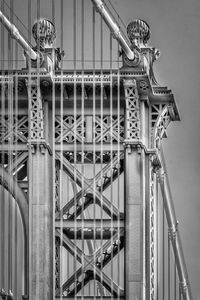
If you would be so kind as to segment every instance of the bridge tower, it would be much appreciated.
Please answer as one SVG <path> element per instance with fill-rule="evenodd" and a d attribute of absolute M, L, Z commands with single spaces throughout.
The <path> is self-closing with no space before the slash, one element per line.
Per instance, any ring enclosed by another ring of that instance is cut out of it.
<path fill-rule="evenodd" d="M 178 233 L 177 223 L 167 182 L 164 162 L 161 149 L 161 141 L 166 135 L 166 129 L 170 122 L 179 120 L 179 113 L 171 90 L 158 84 L 153 73 L 153 64 L 159 56 L 159 51 L 149 46 L 150 30 L 149 26 L 144 20 L 135 20 L 127 26 L 128 43 L 124 37 L 103 2 L 95 0 L 93 4 L 99 13 L 110 29 L 113 36 L 122 48 L 121 53 L 121 60 L 117 68 L 84 68 L 69 70 L 62 68 L 62 52 L 54 44 L 56 33 L 53 23 L 45 19 L 38 20 L 32 27 L 37 46 L 32 48 L 22 40 L 13 28 L 13 36 L 21 41 L 20 45 L 25 49 L 26 61 L 26 68 L 12 72 L 1 70 L 1 110 L 0 127 L 1 155 L 0 178 L 2 199 L 1 208 L 1 253 L 2 274 L 0 278 L 2 299 L 25 299 L 30 300 L 49 299 L 116 299 L 137 300 L 176 299 L 176 295 L 185 300 L 192 300 Z M 163 237 L 164 230 L 167 230 L 168 250 L 173 252 L 173 258 L 164 252 L 166 241 Z M 158 200 L 158 186 L 160 182 L 163 199 L 162 206 Z M 164 210 L 167 225 L 160 230 Z M 2 23 L 9 29 L 9 23 L 1 16 Z M 169 279 L 173 259 L 173 278 Z M 24 257 L 17 263 L 17 256 Z M 167 273 L 162 269 L 168 265 Z"/>

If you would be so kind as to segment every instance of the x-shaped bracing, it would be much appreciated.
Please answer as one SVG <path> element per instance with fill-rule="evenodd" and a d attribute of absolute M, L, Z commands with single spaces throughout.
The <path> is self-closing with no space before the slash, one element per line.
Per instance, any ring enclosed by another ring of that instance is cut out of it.
<path fill-rule="evenodd" d="M 99 281 L 114 297 L 123 297 L 124 293 L 115 282 L 102 271 L 103 267 L 122 249 L 124 245 L 124 241 L 123 237 L 124 233 L 124 229 L 119 229 L 112 239 L 103 244 L 102 247 L 97 250 L 93 254 L 88 256 L 64 234 L 62 233 L 60 229 L 56 229 L 56 237 L 60 239 L 60 241 L 62 237 L 61 245 L 65 248 L 76 258 L 79 263 L 81 263 L 81 267 L 63 284 L 61 288 L 56 291 L 56 296 L 60 295 L 61 291 L 67 291 L 67 296 L 69 297 L 73 296 L 79 292 L 90 280 L 95 279 Z M 73 285 L 72 289 L 70 287 Z"/>
<path fill-rule="evenodd" d="M 113 139 L 117 141 L 120 139 L 120 141 L 121 143 L 123 139 L 121 136 L 117 136 L 119 135 L 118 128 L 119 124 L 124 120 L 124 116 L 118 116 L 114 121 L 111 116 L 107 116 L 103 118 L 100 116 L 98 117 L 96 117 L 95 122 L 96 120 L 95 130 L 99 129 L 98 132 L 99 133 L 96 138 L 96 143 L 101 142 L 99 141 L 103 140 L 109 133 L 111 141 Z M 105 118 L 109 121 L 108 122 L 107 124 L 104 120 Z M 112 130 L 109 129 L 112 128 Z"/>
<path fill-rule="evenodd" d="M 74 197 L 56 214 L 56 219 L 59 220 L 67 213 L 67 220 L 74 220 L 92 203 L 96 203 L 110 216 L 114 219 L 120 219 L 121 215 L 119 209 L 114 206 L 112 202 L 107 199 L 102 193 L 123 171 L 123 164 L 122 162 L 124 154 L 120 152 L 113 158 L 111 160 L 93 179 L 87 179 L 60 153 L 56 153 L 56 158 L 62 163 L 63 169 L 72 180 L 73 182 L 77 184 L 82 188 L 79 192 L 75 193 Z M 62 239 L 61 243 L 82 265 L 62 286 L 61 288 L 57 290 L 56 294 L 60 295 L 61 291 L 67 291 L 67 296 L 69 297 L 78 293 L 90 280 L 95 279 L 115 296 L 118 297 L 122 296 L 123 292 L 112 279 L 102 272 L 103 267 L 122 249 L 123 245 L 122 229 L 118 228 L 117 232 L 113 235 L 112 239 L 106 242 L 101 249 L 97 250 L 93 255 L 87 256 L 70 240 L 63 231 L 61 235 L 61 229 L 56 228 L 56 237 Z M 102 253 L 106 253 L 107 249 L 112 249 L 112 255 L 105 254 L 103 260 L 101 259 Z M 113 241 L 120 241 L 118 246 L 114 245 Z M 69 215 L 69 211 L 74 208 L 74 212 Z"/>
<path fill-rule="evenodd" d="M 82 189 L 77 193 L 74 196 L 56 215 L 56 219 L 61 219 L 64 214 L 68 213 L 70 209 L 74 208 L 75 209 L 74 213 L 69 215 L 68 218 L 71 219 L 75 218 L 88 206 L 93 202 L 94 202 L 101 206 L 104 211 L 110 216 L 118 220 L 121 217 L 119 209 L 115 207 L 115 205 L 104 196 L 103 197 L 102 193 L 109 185 L 111 183 L 120 175 L 123 170 L 123 166 L 121 162 L 124 154 L 121 152 L 110 161 L 93 179 L 87 179 L 76 169 L 72 165 L 66 158 L 61 156 L 61 153 L 56 153 L 56 158 L 62 162 L 64 171 L 69 175 L 71 179 L 79 185 Z M 98 182 L 105 178 L 106 178 L 106 174 L 110 171 L 112 172 L 112 166 L 116 171 L 111 174 L 110 180 L 105 180 L 102 186 L 98 186 Z M 81 199 L 83 200 L 81 206 L 79 203 Z"/>
<path fill-rule="evenodd" d="M 27 138 L 24 134 L 24 132 L 26 132 L 28 136 L 28 128 L 26 124 L 28 120 L 27 117 L 28 116 L 24 116 L 20 119 L 14 118 L 14 119 L 11 125 L 11 120 L 8 119 L 6 120 L 3 118 L 0 119 L 0 125 L 4 130 L 2 131 L 1 129 L 1 142 L 8 140 L 10 137 L 11 139 L 12 143 L 13 142 L 16 140 L 20 140 L 20 142 L 25 143 L 27 143 Z"/>
<path fill-rule="evenodd" d="M 76 139 L 78 138 L 81 142 L 82 138 L 82 134 L 79 133 L 81 129 L 82 132 L 82 127 L 84 122 L 83 121 L 81 117 L 79 117 L 75 120 L 72 119 L 74 118 L 70 116 L 66 117 L 69 119 L 69 123 L 66 122 L 62 120 L 60 116 L 58 116 L 57 115 L 56 120 L 58 123 L 58 124 L 56 127 L 56 132 L 59 132 L 59 129 L 61 132 L 61 123 L 63 127 L 63 129 L 62 136 L 60 133 L 59 135 L 56 139 L 56 141 L 58 144 L 61 140 L 62 137 L 62 140 L 67 139 L 67 138 L 70 134 L 72 136 L 76 135 Z"/>

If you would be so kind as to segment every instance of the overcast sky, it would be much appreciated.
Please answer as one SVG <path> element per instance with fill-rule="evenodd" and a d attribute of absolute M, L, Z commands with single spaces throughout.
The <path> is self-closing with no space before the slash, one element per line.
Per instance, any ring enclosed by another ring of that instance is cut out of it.
<path fill-rule="evenodd" d="M 170 181 L 176 209 L 177 217 L 179 221 L 182 240 L 189 275 L 192 286 L 194 299 L 199 299 L 200 273 L 200 202 L 199 198 L 200 192 L 200 153 L 199 149 L 200 143 L 200 74 L 199 70 L 200 66 L 199 54 L 200 52 L 199 32 L 200 24 L 200 0 L 113 0 L 111 1 L 126 25 L 135 18 L 140 18 L 146 20 L 149 24 L 151 28 L 151 37 L 149 44 L 161 50 L 161 57 L 155 64 L 155 72 L 157 80 L 160 84 L 172 89 L 180 111 L 181 121 L 172 123 L 168 129 L 168 139 L 164 141 L 164 147 Z M 27 0 L 14 0 L 14 11 L 27 26 Z M 41 3 L 41 16 L 51 18 L 51 1 L 43 0 Z M 64 0 L 64 18 L 65 30 L 69 33 L 71 29 L 67 27 L 67 4 L 68 0 Z M 32 1 L 34 19 L 36 16 L 36 0 Z M 64 48 L 66 52 L 70 41 L 64 39 Z M 59 5 L 60 0 L 56 0 L 54 4 Z M 86 5 L 90 5 L 90 1 L 86 0 Z"/>

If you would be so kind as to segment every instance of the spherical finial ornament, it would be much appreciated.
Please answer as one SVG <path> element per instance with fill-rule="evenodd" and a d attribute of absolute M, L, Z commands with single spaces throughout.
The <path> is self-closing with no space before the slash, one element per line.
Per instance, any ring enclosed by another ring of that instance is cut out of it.
<path fill-rule="evenodd" d="M 135 45 L 141 46 L 141 44 L 145 45 L 149 39 L 150 37 L 150 28 L 148 24 L 144 21 L 139 19 L 137 19 L 133 21 L 129 23 L 129 24 L 127 27 L 127 34 L 129 39 L 132 44 L 137 44 Z"/>
<path fill-rule="evenodd" d="M 34 23 L 32 30 L 33 36 L 37 44 L 39 40 L 41 47 L 47 47 L 52 45 L 56 37 L 56 32 L 54 24 L 50 21 L 44 18 L 42 18 L 40 19 Z"/>

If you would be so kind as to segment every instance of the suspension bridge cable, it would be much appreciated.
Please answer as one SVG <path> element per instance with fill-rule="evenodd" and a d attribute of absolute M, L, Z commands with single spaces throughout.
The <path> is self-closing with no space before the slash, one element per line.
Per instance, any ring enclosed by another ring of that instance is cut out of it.
<path fill-rule="evenodd" d="M 27 32 L 29 36 L 29 34 L 31 35 L 32 33 L 31 32 L 26 26 L 14 12 L 14 11 L 5 1 L 4 3 L 10 11 L 10 12 L 14 17 L 15 15 L 15 17 L 20 24 L 21 22 L 21 24 Z M 22 30 L 17 29 L 19 30 L 21 35 L 25 38 L 24 34 L 20 31 Z M 6 13 L 4 11 L 4 15 L 7 17 L 8 17 Z M 31 44 L 29 41 L 30 45 L 31 45 Z"/>
<path fill-rule="evenodd" d="M 14 12 L 14 11 L 5 1 L 5 4 L 8 8 L 12 14 L 14 17 L 15 15 L 15 17 L 19 23 L 23 26 L 26 31 L 31 34 L 31 32 L 29 32 L 29 30 L 26 26 Z"/>
<path fill-rule="evenodd" d="M 115 8 L 110 0 L 108 0 L 109 3 L 112 8 L 116 14 L 118 18 L 118 21 L 119 19 L 126 30 L 126 26 L 123 20 L 120 16 Z M 108 8 L 105 2 L 105 0 L 103 0 L 103 1 L 107 8 Z"/>

